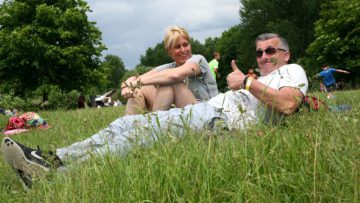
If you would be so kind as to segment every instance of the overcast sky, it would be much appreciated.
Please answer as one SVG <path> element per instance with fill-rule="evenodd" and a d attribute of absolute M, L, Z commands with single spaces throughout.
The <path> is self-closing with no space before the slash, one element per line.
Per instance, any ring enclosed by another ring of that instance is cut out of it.
<path fill-rule="evenodd" d="M 172 25 L 178 25 L 185 28 L 189 33 L 191 37 L 198 40 L 203 43 L 206 37 L 220 37 L 221 33 L 227 30 L 231 27 L 240 23 L 239 12 L 240 4 L 240 0 L 142 0 L 87 0 L 90 7 L 93 12 L 88 14 L 90 21 L 95 21 L 98 27 L 102 32 L 103 43 L 109 48 L 103 54 L 111 54 L 119 56 L 124 62 L 126 68 L 131 68 L 140 63 L 140 55 L 144 55 L 147 48 L 154 46 L 162 41 L 166 28 Z"/>
<path fill-rule="evenodd" d="M 206 37 L 219 37 L 222 33 L 231 27 L 240 23 L 239 12 L 240 4 L 240 0 L 144 0 L 87 0 L 92 12 L 88 14 L 90 21 L 96 22 L 96 25 L 102 33 L 102 41 L 109 50 L 104 51 L 102 55 L 110 54 L 119 56 L 124 62 L 126 68 L 131 68 L 140 63 L 140 55 L 144 55 L 147 48 L 154 46 L 162 41 L 166 28 L 172 25 L 178 25 L 185 28 L 189 33 L 191 37 L 198 40 L 203 43 Z M 4 1 L 0 0 L 1 4 Z"/>

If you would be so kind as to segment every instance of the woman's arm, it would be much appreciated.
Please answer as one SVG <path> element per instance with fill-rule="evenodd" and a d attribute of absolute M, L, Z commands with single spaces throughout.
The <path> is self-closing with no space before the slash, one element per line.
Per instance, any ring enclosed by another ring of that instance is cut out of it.
<path fill-rule="evenodd" d="M 200 75 L 201 71 L 199 65 L 195 63 L 191 62 L 187 62 L 181 66 L 175 68 L 167 69 L 160 71 L 156 72 L 158 71 L 153 72 L 150 74 L 144 74 L 136 78 L 136 80 L 132 80 L 128 85 L 130 85 L 134 87 L 138 86 L 139 84 L 144 85 L 167 85 L 177 83 L 183 81 L 186 77 L 196 75 Z"/>

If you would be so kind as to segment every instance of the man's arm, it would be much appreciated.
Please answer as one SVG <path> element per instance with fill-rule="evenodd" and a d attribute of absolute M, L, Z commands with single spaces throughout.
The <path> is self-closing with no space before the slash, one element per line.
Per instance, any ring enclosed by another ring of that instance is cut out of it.
<path fill-rule="evenodd" d="M 281 113 L 289 115 L 295 112 L 298 108 L 304 96 L 300 90 L 294 87 L 283 87 L 279 90 L 268 87 L 262 83 L 257 80 L 251 80 L 251 83 L 249 87 L 249 91 L 258 99 L 264 104 L 268 107 L 273 109 Z M 230 63 L 234 71 L 227 76 L 227 80 L 229 88 L 233 90 L 237 90 L 242 88 L 244 82 L 245 76 L 237 67 L 234 60 Z"/>
<path fill-rule="evenodd" d="M 220 76 L 220 75 L 218 71 L 218 67 L 214 67 L 214 71 L 218 79 Z"/>
<path fill-rule="evenodd" d="M 296 88 L 292 87 L 283 87 L 279 90 L 274 89 L 266 86 L 260 82 L 256 80 L 252 80 L 249 90 L 252 94 L 264 104 L 268 107 L 269 107 L 281 113 L 288 115 L 294 113 L 298 108 L 304 96 L 300 90 Z"/>
<path fill-rule="evenodd" d="M 336 72 L 347 74 L 350 74 L 350 72 L 345 70 L 339 69 L 335 69 Z"/>

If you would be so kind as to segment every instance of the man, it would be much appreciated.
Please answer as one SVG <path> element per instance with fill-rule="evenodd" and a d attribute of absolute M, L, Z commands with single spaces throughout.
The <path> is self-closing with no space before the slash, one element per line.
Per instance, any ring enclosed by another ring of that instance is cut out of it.
<path fill-rule="evenodd" d="M 214 77 L 214 79 L 216 79 L 220 77 L 220 75 L 218 71 L 219 66 L 220 54 L 219 52 L 214 52 L 213 55 L 214 59 L 209 62 L 209 66 L 212 73 Z"/>
<path fill-rule="evenodd" d="M 337 87 L 336 81 L 333 75 L 333 73 L 337 72 L 339 73 L 350 74 L 350 72 L 344 70 L 332 68 L 327 65 L 325 65 L 322 67 L 322 71 L 318 74 L 317 73 L 316 77 L 322 77 L 323 81 L 323 83 L 325 86 L 325 91 L 329 92 L 328 93 L 327 98 L 330 99 L 334 98 L 334 95 L 331 93 L 338 88 Z"/>
<path fill-rule="evenodd" d="M 308 88 L 308 81 L 304 70 L 298 64 L 287 64 L 290 58 L 289 48 L 286 40 L 276 34 L 268 33 L 259 36 L 256 40 L 256 56 L 261 76 L 257 80 L 246 76 L 236 67 L 235 63 L 230 63 L 234 71 L 227 76 L 228 87 L 232 90 L 216 96 L 207 102 L 188 105 L 183 108 L 173 108 L 168 111 L 160 111 L 142 115 L 125 116 L 116 120 L 107 127 L 91 137 L 83 141 L 64 148 L 56 149 L 56 156 L 51 154 L 45 155 L 39 150 L 34 150 L 18 143 L 9 138 L 4 138 L 1 144 L 1 150 L 6 161 L 16 170 L 27 187 L 31 187 L 31 178 L 49 170 L 50 166 L 55 167 L 63 166 L 62 160 L 75 160 L 80 162 L 90 158 L 90 154 L 102 155 L 109 153 L 115 153 L 119 155 L 127 153 L 133 145 L 150 145 L 157 140 L 161 133 L 171 131 L 181 136 L 185 129 L 198 130 L 206 128 L 216 128 L 216 120 L 220 119 L 225 121 L 227 129 L 241 129 L 245 130 L 248 125 L 263 121 L 270 121 L 270 118 L 292 114 L 296 111 Z"/>

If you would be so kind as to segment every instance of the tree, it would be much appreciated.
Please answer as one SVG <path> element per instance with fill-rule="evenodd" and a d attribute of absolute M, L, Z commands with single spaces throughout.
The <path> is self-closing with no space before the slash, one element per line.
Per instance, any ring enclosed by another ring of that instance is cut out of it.
<path fill-rule="evenodd" d="M 140 63 L 142 63 L 138 65 L 144 66 L 155 67 L 161 65 L 161 64 L 170 63 L 172 60 L 166 52 L 166 51 L 164 48 L 164 43 L 162 42 L 157 44 L 156 44 L 154 48 L 148 48 L 146 51 L 145 55 L 141 55 L 140 58 Z"/>
<path fill-rule="evenodd" d="M 120 84 L 122 76 L 125 74 L 125 67 L 123 62 L 121 58 L 117 56 L 113 55 L 107 55 L 106 54 L 105 59 L 101 64 L 101 68 L 103 71 L 106 77 L 105 86 L 106 89 L 110 88 L 117 89 L 120 87 Z"/>
<path fill-rule="evenodd" d="M 204 57 L 209 61 L 213 59 L 213 54 L 214 52 L 218 52 L 219 51 L 216 45 L 217 45 L 217 41 L 220 39 L 216 37 L 214 38 L 208 37 L 210 38 L 206 38 L 205 41 L 204 46 L 205 50 L 203 54 Z"/>
<path fill-rule="evenodd" d="M 278 33 L 288 40 L 291 48 L 292 60 L 295 61 L 304 55 L 307 47 L 314 39 L 314 22 L 319 19 L 320 6 L 323 2 L 327 2 L 330 0 L 290 0 L 286 1 L 282 0 L 241 0 L 242 8 L 240 11 L 242 40 L 241 45 L 246 54 L 244 52 L 245 61 L 249 62 L 251 57 L 254 61 L 254 44 L 248 42 L 253 42 L 258 35 L 263 33 L 270 32 Z"/>
<path fill-rule="evenodd" d="M 216 50 L 220 52 L 221 56 L 219 63 L 219 67 L 220 79 L 216 82 L 218 82 L 218 87 L 220 91 L 226 91 L 227 89 L 227 84 L 226 77 L 232 70 L 231 66 L 230 65 L 231 60 L 236 59 L 241 70 L 244 71 L 244 65 L 243 60 L 241 56 L 242 50 L 240 45 L 239 47 L 239 45 L 241 38 L 241 34 L 239 25 L 237 25 L 222 33 L 221 37 L 217 40 L 216 46 Z"/>
<path fill-rule="evenodd" d="M 101 33 L 95 26 L 95 22 L 89 22 L 86 13 L 91 11 L 86 2 L 82 0 L 40 0 L 36 1 L 26 0 L 5 0 L 0 7 L 0 79 L 2 82 L 0 88 L 2 92 L 14 91 L 16 95 L 25 95 L 27 92 L 35 90 L 42 86 L 50 86 L 54 85 L 59 87 L 65 91 L 76 89 L 81 91 L 96 85 L 101 73 L 97 70 L 99 66 L 101 51 L 106 48 L 101 42 Z"/>
<path fill-rule="evenodd" d="M 316 38 L 307 49 L 307 56 L 303 60 L 308 67 L 307 71 L 314 74 L 321 70 L 319 68 L 314 71 L 314 67 L 320 67 L 324 64 L 328 64 L 336 68 L 346 69 L 350 71 L 351 75 L 347 76 L 352 80 L 353 87 L 356 83 L 360 75 L 359 67 L 360 69 L 360 2 L 357 0 L 335 0 L 323 5 L 321 12 L 321 18 L 316 22 L 315 31 L 315 36 Z"/>

